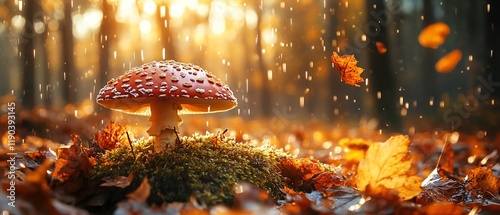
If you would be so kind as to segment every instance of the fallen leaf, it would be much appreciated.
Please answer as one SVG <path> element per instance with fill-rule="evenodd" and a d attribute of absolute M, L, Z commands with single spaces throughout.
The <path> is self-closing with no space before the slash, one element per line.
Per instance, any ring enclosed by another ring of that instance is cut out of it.
<path fill-rule="evenodd" d="M 418 40 L 420 44 L 424 47 L 436 49 L 437 47 L 443 43 L 450 32 L 450 30 L 449 26 L 445 23 L 441 22 L 437 22 L 437 23 L 432 24 L 424 28 L 419 35 Z"/>
<path fill-rule="evenodd" d="M 465 190 L 462 182 L 454 179 L 449 178 L 445 178 L 439 174 L 440 170 L 436 167 L 422 183 L 422 191 L 417 197 L 417 203 L 424 205 L 427 205 L 435 203 L 448 203 L 452 202 L 455 203 L 463 201 Z"/>
<path fill-rule="evenodd" d="M 280 201 L 283 206 L 279 210 L 284 214 L 348 214 L 352 212 L 350 208 L 360 202 L 362 196 L 360 191 L 353 187 L 342 186 L 338 186 L 322 191 L 313 191 L 309 193 L 300 192 L 296 192 L 286 186 L 283 190 L 286 194 L 286 199 Z"/>
<path fill-rule="evenodd" d="M 101 184 L 100 186 L 106 187 L 115 186 L 113 187 L 125 188 L 129 186 L 133 180 L 134 176 L 133 173 L 130 173 L 129 176 L 118 176 L 113 179 L 108 178 L 104 178 L 105 183 Z"/>
<path fill-rule="evenodd" d="M 342 186 L 346 185 L 346 183 L 343 178 L 334 172 L 331 172 L 327 171 L 329 172 L 324 172 L 317 175 L 313 180 L 313 184 L 315 189 L 321 191 L 331 188 L 335 186 Z"/>
<path fill-rule="evenodd" d="M 273 212 L 278 212 L 275 206 L 273 199 L 268 192 L 250 183 L 242 181 L 237 183 L 234 190 L 235 196 L 235 200 L 233 204 L 230 209 L 236 214 L 269 214 Z M 192 202 L 196 202 L 193 197 Z M 226 214 L 234 214 L 232 213 L 223 213 Z M 223 208 L 227 210 L 230 208 Z M 198 209 L 204 209 L 199 207 Z M 219 212 L 214 214 L 220 214 Z"/>
<path fill-rule="evenodd" d="M 127 194 L 128 199 L 134 201 L 144 203 L 146 203 L 146 201 L 149 196 L 151 191 L 151 187 L 147 179 L 145 177 L 140 185 L 134 192 Z"/>
<path fill-rule="evenodd" d="M 59 181 L 64 182 L 69 179 L 72 175 L 77 174 L 83 173 L 82 177 L 88 177 L 89 171 L 91 165 L 89 160 L 85 153 L 81 149 L 78 145 L 72 145 L 68 148 L 60 148 L 57 150 L 58 158 L 55 164 L 54 173 L 53 171 L 52 177 L 59 180 Z"/>
<path fill-rule="evenodd" d="M 443 73 L 447 73 L 453 70 L 461 59 L 462 57 L 462 52 L 459 50 L 457 49 L 449 53 L 444 56 L 435 64 L 435 68 L 437 72 Z"/>
<path fill-rule="evenodd" d="M 468 191 L 475 190 L 481 190 L 483 191 L 492 193 L 494 195 L 498 195 L 499 193 L 500 183 L 500 179 L 499 179 L 493 175 L 491 168 L 487 167 L 478 167 L 473 169 L 468 173 L 466 182 L 467 182 L 466 188 Z"/>
<path fill-rule="evenodd" d="M 129 145 L 129 140 L 127 136 L 127 132 L 129 132 L 129 135 L 131 139 L 132 142 L 133 140 L 133 135 L 128 130 L 130 129 L 126 126 L 122 126 L 118 123 L 116 122 L 110 121 L 107 125 L 102 131 L 98 131 L 94 136 L 94 141 L 98 144 L 100 148 L 106 150 L 110 150 L 114 149 L 120 145 Z"/>
<path fill-rule="evenodd" d="M 422 192 L 420 187 L 422 180 L 420 177 L 410 174 L 409 170 L 411 166 L 411 161 L 408 152 L 410 141 L 408 137 L 403 135 L 390 137 L 385 143 L 372 143 L 366 152 L 366 156 L 360 163 L 358 167 L 358 175 L 356 179 L 357 186 L 360 190 L 364 191 L 368 185 L 375 187 L 382 185 L 387 188 L 397 190 L 401 199 L 406 200 L 410 199 Z"/>
<path fill-rule="evenodd" d="M 45 159 L 39 167 L 32 171 L 28 170 L 24 181 L 13 180 L 9 181 L 6 180 L 1 183 L 3 190 L 14 189 L 11 194 L 15 199 L 10 200 L 15 203 L 14 206 L 23 212 L 20 214 L 52 214 L 57 215 L 62 214 L 57 211 L 53 204 L 53 192 L 47 184 L 47 177 L 48 179 L 47 171 L 53 163 L 53 159 Z M 4 207 L 2 206 L 2 211 Z"/>
<path fill-rule="evenodd" d="M 385 47 L 384 43 L 380 42 L 377 41 L 375 44 L 378 52 L 381 54 L 383 54 L 387 52 L 387 48 Z"/>
<path fill-rule="evenodd" d="M 365 191 L 364 198 L 365 202 L 361 201 L 357 204 L 350 207 L 351 210 L 355 210 L 359 214 L 399 214 L 395 212 L 397 212 L 400 207 L 401 203 L 400 198 L 397 191 L 392 189 L 389 189 L 384 186 L 380 185 L 375 187 L 368 185 Z"/>
<path fill-rule="evenodd" d="M 425 213 L 423 214 L 430 215 L 439 215 L 443 214 L 452 215 L 460 215 L 465 214 L 466 211 L 464 207 L 456 204 L 449 203 L 445 204 L 441 203 L 442 204 L 433 204 L 423 207 L 421 211 Z"/>
<path fill-rule="evenodd" d="M 361 87 L 356 83 L 360 83 L 365 81 L 364 80 L 360 75 L 362 73 L 364 69 L 356 66 L 357 62 L 359 62 L 355 59 L 354 55 L 345 55 L 339 56 L 335 51 L 331 57 L 331 60 L 334 67 L 339 70 L 340 75 L 342 79 L 343 80 L 344 80 L 346 84 L 352 85 L 357 87 Z"/>
<path fill-rule="evenodd" d="M 279 166 L 278 166 L 282 173 L 285 178 L 285 182 L 287 182 L 287 185 L 295 189 L 300 190 L 309 190 L 312 188 L 311 181 L 313 177 L 320 173 L 326 171 L 323 167 L 316 162 L 314 162 L 310 159 L 306 158 L 295 159 L 283 158 L 280 162 Z"/>
<path fill-rule="evenodd" d="M 350 161 L 354 161 L 355 163 L 359 163 L 363 158 L 365 155 L 366 150 L 368 149 L 371 143 L 370 141 L 365 140 L 361 138 L 343 138 L 338 141 L 339 147 L 340 145 L 343 149 L 347 149 L 348 150 L 344 150 L 344 156 L 346 160 Z"/>

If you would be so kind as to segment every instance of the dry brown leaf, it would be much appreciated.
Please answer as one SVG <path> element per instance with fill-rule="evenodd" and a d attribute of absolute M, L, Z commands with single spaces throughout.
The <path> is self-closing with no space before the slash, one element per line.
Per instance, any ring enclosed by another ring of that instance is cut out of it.
<path fill-rule="evenodd" d="M 58 158 L 55 164 L 54 173 L 53 171 L 52 177 L 59 180 L 59 181 L 64 182 L 69 179 L 72 175 L 77 174 L 83 173 L 82 177 L 88 177 L 89 171 L 91 165 L 89 160 L 87 156 L 81 150 L 77 145 L 73 145 L 68 148 L 58 148 Z"/>
<path fill-rule="evenodd" d="M 361 86 L 356 83 L 360 83 L 365 81 L 364 80 L 360 75 L 363 71 L 364 69 L 356 66 L 357 62 L 359 62 L 355 59 L 354 55 L 345 55 L 339 56 L 335 51 L 331 57 L 331 60 L 334 67 L 339 70 L 340 75 L 343 80 L 344 80 L 346 84 L 352 85 L 358 87 L 360 87 Z"/>
<path fill-rule="evenodd" d="M 22 212 L 21 214 L 52 214 L 57 215 L 61 214 L 56 209 L 53 204 L 53 192 L 47 184 L 47 172 L 54 161 L 51 159 L 45 159 L 39 167 L 32 171 L 28 170 L 24 181 L 15 180 L 11 181 L 4 180 L 1 184 L 4 191 L 8 189 L 14 189 L 12 196 L 16 198 L 9 200 L 14 202 L 14 206 Z M 16 184 L 10 184 L 14 182 Z M 2 209 L 3 211 L 3 204 Z"/>
<path fill-rule="evenodd" d="M 447 24 L 442 22 L 438 22 L 430 25 L 423 29 L 419 35 L 418 40 L 420 44 L 424 47 L 436 49 L 437 47 L 443 43 L 450 32 L 450 28 Z"/>
<path fill-rule="evenodd" d="M 437 72 L 443 73 L 447 73 L 453 70 L 461 59 L 462 57 L 462 52 L 458 49 L 455 50 L 449 53 L 444 56 L 435 64 L 435 68 Z"/>
<path fill-rule="evenodd" d="M 113 179 L 109 178 L 105 178 L 102 180 L 106 181 L 99 186 L 108 187 L 115 186 L 113 187 L 125 188 L 129 186 L 133 180 L 134 178 L 134 174 L 130 172 L 129 176 L 118 176 Z"/>
<path fill-rule="evenodd" d="M 394 189 L 399 192 L 399 197 L 404 200 L 410 199 L 422 192 L 420 186 L 422 182 L 421 178 L 417 176 L 408 174 L 411 166 L 411 161 L 408 152 L 410 141 L 408 137 L 403 135 L 390 137 L 385 143 L 372 143 L 366 153 L 366 157 L 360 162 L 358 169 L 358 175 L 356 179 L 357 186 L 361 191 L 365 190 L 367 185 L 371 185 L 373 188 L 381 185 L 387 188 Z"/>
<path fill-rule="evenodd" d="M 315 189 L 321 191 L 331 188 L 335 186 L 344 186 L 347 184 L 346 183 L 342 177 L 341 177 L 337 174 L 333 172 L 323 172 L 314 178 L 314 182 L 313 184 Z"/>
<path fill-rule="evenodd" d="M 110 150 L 114 149 L 120 145 L 126 145 L 130 144 L 127 136 L 127 132 L 128 132 L 131 139 L 133 140 L 133 134 L 127 130 L 129 130 L 130 129 L 126 126 L 122 126 L 118 123 L 116 122 L 110 121 L 107 125 L 102 131 L 98 131 L 95 135 L 94 137 L 94 141 L 98 144 L 100 148 L 106 150 Z"/>
<path fill-rule="evenodd" d="M 448 173 L 454 173 L 454 158 L 455 154 L 452 147 L 451 143 L 445 143 L 443 146 L 442 153 L 441 153 L 438 165 L 440 169 L 445 171 Z"/>
<path fill-rule="evenodd" d="M 466 189 L 470 191 L 473 190 L 480 190 L 492 193 L 492 194 L 497 195 L 499 194 L 500 183 L 500 179 L 499 179 L 494 176 L 492 171 L 490 167 L 478 167 L 473 169 L 468 173 L 467 178 L 467 182 Z"/>
<path fill-rule="evenodd" d="M 149 196 L 151 191 L 151 187 L 147 179 L 145 177 L 140 185 L 134 192 L 127 194 L 128 199 L 139 202 L 144 203 L 146 203 L 146 201 Z"/>
<path fill-rule="evenodd" d="M 279 167 L 282 172 L 282 175 L 287 178 L 289 185 L 295 188 L 302 186 L 305 182 L 310 180 L 316 175 L 326 170 L 316 162 L 313 162 L 311 159 L 307 158 L 291 159 L 285 158 L 280 161 Z"/>
<path fill-rule="evenodd" d="M 464 207 L 460 205 L 452 203 L 442 203 L 438 204 L 433 204 L 423 207 L 421 211 L 428 215 L 439 215 L 443 214 L 452 215 L 460 215 L 465 214 L 466 211 Z"/>

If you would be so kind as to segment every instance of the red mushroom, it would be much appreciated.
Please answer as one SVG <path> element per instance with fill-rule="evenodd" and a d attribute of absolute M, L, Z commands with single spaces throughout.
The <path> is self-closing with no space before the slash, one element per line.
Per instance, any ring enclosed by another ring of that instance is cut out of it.
<path fill-rule="evenodd" d="M 155 150 L 168 150 L 175 147 L 176 136 L 174 130 L 178 130 L 178 127 L 183 120 L 178 115 L 220 112 L 232 109 L 237 105 L 237 100 L 227 85 L 210 73 L 198 66 L 193 64 L 182 63 L 174 61 L 149 62 L 137 68 L 133 68 L 122 75 L 115 79 L 111 79 L 99 92 L 97 98 L 97 102 L 103 106 L 118 111 L 131 114 L 150 116 L 151 126 L 147 131 L 149 135 L 154 136 L 154 144 Z"/>

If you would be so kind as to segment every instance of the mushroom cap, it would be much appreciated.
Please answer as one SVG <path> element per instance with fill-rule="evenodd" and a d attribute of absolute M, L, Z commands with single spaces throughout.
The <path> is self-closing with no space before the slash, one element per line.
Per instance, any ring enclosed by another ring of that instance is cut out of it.
<path fill-rule="evenodd" d="M 226 111 L 234 108 L 237 104 L 237 100 L 228 86 L 212 74 L 193 64 L 178 62 L 172 60 L 168 61 L 152 62 L 131 69 L 124 74 L 115 79 L 111 79 L 99 92 L 96 99 L 99 104 L 103 106 L 115 110 L 131 114 L 151 116 L 150 103 L 158 101 L 167 101 L 176 103 L 182 106 L 182 110 L 179 110 L 178 114 L 195 114 Z"/>

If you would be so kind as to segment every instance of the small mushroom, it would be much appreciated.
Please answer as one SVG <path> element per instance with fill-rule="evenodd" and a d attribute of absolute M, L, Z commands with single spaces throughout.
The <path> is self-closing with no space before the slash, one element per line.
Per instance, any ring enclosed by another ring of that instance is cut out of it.
<path fill-rule="evenodd" d="M 178 62 L 170 60 L 171 61 L 151 62 L 132 69 L 110 82 L 100 90 L 96 100 L 101 105 L 110 109 L 126 113 L 139 115 L 150 116 L 151 127 L 147 131 L 149 135 L 154 136 L 154 144 L 155 150 L 169 150 L 175 148 L 176 137 L 174 129 L 178 130 L 178 126 L 182 123 L 182 119 L 178 115 L 220 112 L 232 109 L 237 105 L 237 100 L 232 92 L 227 85 L 218 80 L 215 76 L 195 65 Z M 171 89 L 166 94 L 165 89 Z M 208 80 L 215 79 L 215 83 Z M 148 92 L 146 93 L 136 93 L 138 92 Z"/>

